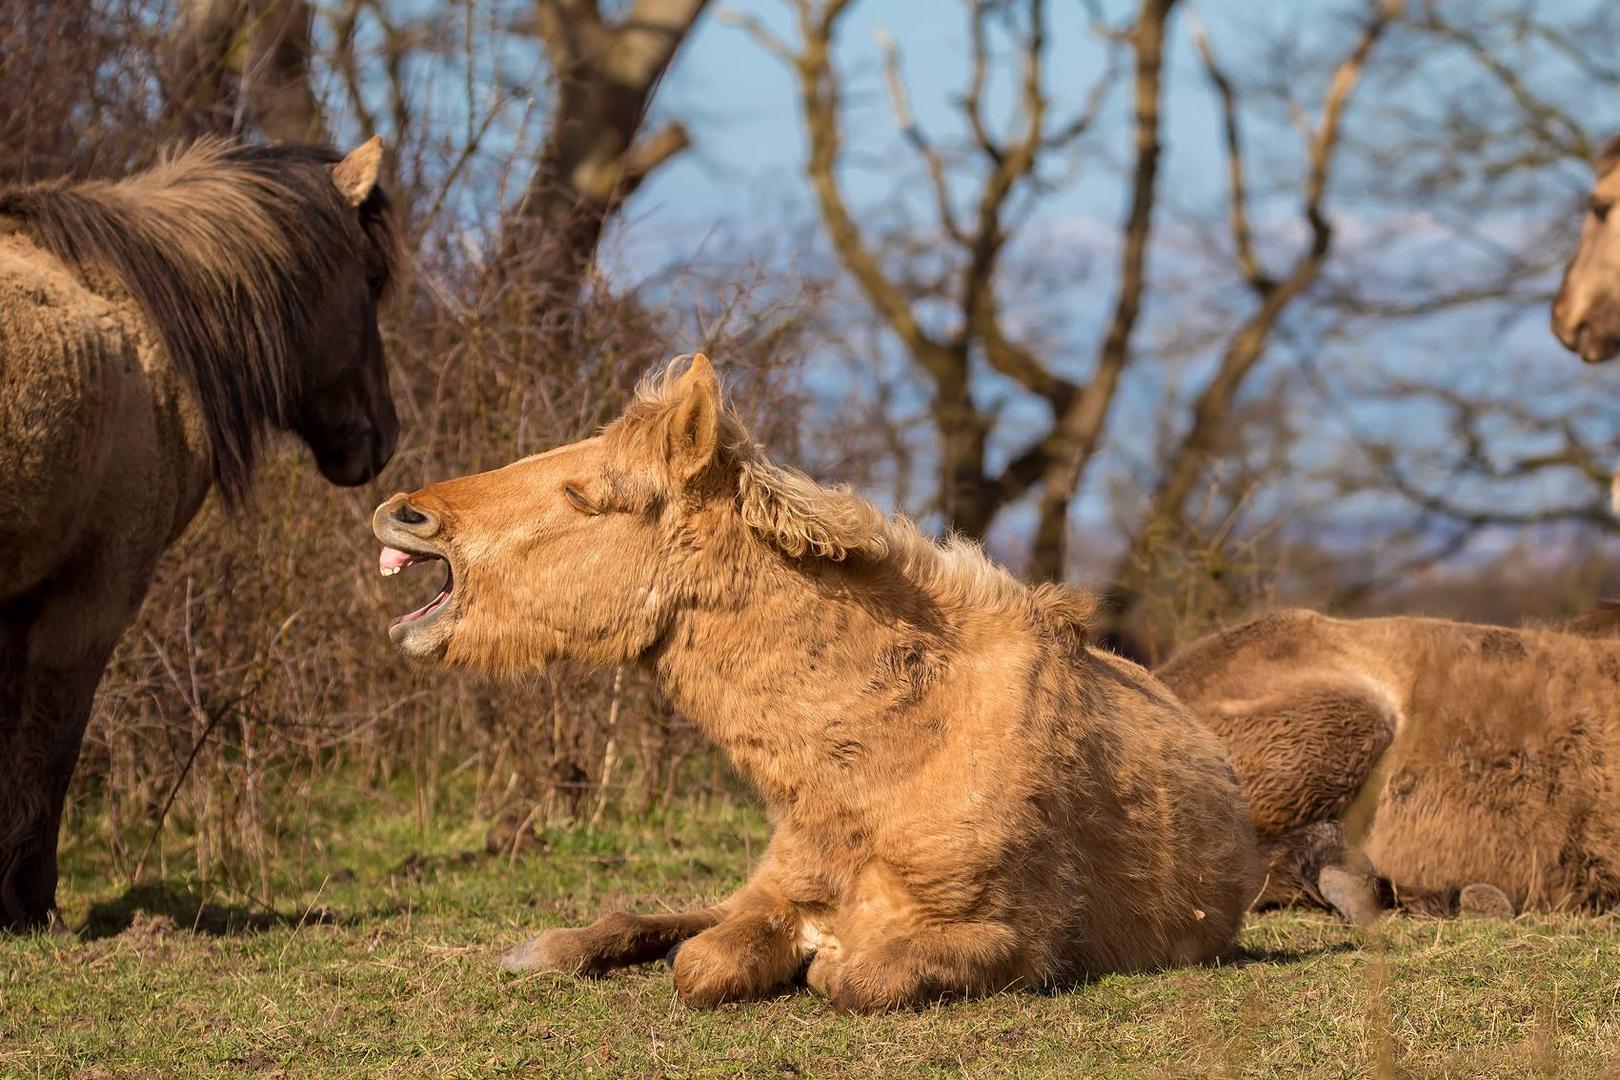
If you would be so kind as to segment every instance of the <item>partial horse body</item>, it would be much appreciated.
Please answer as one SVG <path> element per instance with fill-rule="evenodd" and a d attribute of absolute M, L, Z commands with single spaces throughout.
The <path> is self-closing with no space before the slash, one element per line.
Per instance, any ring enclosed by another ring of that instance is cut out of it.
<path fill-rule="evenodd" d="M 643 665 L 765 796 L 774 829 L 751 880 L 716 907 L 674 915 L 610 915 L 583 929 L 553 929 L 507 954 L 506 967 L 592 973 L 658 958 L 675 946 L 675 989 L 696 1007 L 772 994 L 808 965 L 807 980 L 841 1008 L 866 1011 L 1015 988 L 1060 985 L 1101 972 L 1208 961 L 1230 950 L 1257 883 L 1257 856 L 1232 771 L 1215 740 L 1143 668 L 1087 646 L 1091 598 L 1053 586 L 1026 588 L 958 540 L 941 547 L 859 498 L 767 461 L 725 405 L 709 361 L 698 356 L 686 372 L 645 383 L 633 406 L 600 435 L 482 474 L 439 483 L 383 503 L 374 517 L 385 575 L 424 561 L 448 566 L 437 597 L 394 623 L 389 634 L 408 655 L 508 675 L 563 661 Z"/>
<path fill-rule="evenodd" d="M 1390 900 L 1419 911 L 1446 915 L 1476 896 L 1504 896 L 1514 910 L 1610 910 L 1620 905 L 1620 642 L 1608 617 L 1563 628 L 1500 628 L 1413 617 L 1338 620 L 1306 611 L 1283 611 L 1210 636 L 1182 650 L 1155 673 L 1224 740 L 1242 784 L 1270 872 L 1259 903 L 1325 903 L 1360 921 Z"/>
<path fill-rule="evenodd" d="M 1595 162 L 1596 176 L 1576 252 L 1568 264 L 1552 308 L 1552 328 L 1558 340 L 1588 363 L 1601 363 L 1620 355 L 1620 217 L 1610 213 L 1620 198 L 1620 136 L 1606 144 Z"/>
<path fill-rule="evenodd" d="M 259 443 L 271 429 L 293 430 L 310 446 L 325 477 L 350 486 L 372 479 L 391 456 L 398 430 L 375 313 L 397 260 L 387 200 L 375 183 L 381 148 L 374 140 L 345 158 L 317 148 L 244 146 L 209 141 L 121 182 L 49 183 L 0 191 L 0 552 L 0 768 L 0 931 L 40 928 L 54 916 L 57 837 L 62 806 L 98 681 L 111 651 L 142 603 L 162 551 L 184 530 L 212 485 L 236 502 L 248 485 Z"/>

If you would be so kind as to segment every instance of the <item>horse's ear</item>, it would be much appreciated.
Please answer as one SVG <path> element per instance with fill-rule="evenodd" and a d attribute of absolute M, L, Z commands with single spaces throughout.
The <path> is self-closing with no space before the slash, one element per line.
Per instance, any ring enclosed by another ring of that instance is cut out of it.
<path fill-rule="evenodd" d="M 350 206 L 358 207 L 367 200 L 376 186 L 382 162 L 383 146 L 379 136 L 374 135 L 364 143 L 331 167 L 333 181 Z"/>
<path fill-rule="evenodd" d="M 684 483 L 701 473 L 713 459 L 717 447 L 720 419 L 720 390 L 716 373 L 707 357 L 700 353 L 694 356 L 688 369 L 680 378 L 674 390 L 674 404 L 666 431 L 666 454 L 670 470 L 676 479 Z"/>

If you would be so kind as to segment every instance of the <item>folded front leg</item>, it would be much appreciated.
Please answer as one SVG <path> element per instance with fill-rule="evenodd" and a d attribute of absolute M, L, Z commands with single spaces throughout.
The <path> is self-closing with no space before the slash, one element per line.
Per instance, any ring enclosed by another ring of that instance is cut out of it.
<path fill-rule="evenodd" d="M 785 899 L 757 890 L 746 896 L 738 894 L 725 919 L 682 944 L 674 962 L 675 988 L 682 1002 L 693 1008 L 710 1008 L 729 1001 L 753 1000 L 770 995 L 790 982 L 801 967 L 805 953 L 800 941 L 800 916 Z"/>
<path fill-rule="evenodd" d="M 851 1013 L 920 1007 L 950 996 L 974 997 L 1010 989 L 1030 981 L 1019 963 L 1012 929 L 997 923 L 946 923 L 924 926 L 910 932 L 839 943 L 818 951 L 806 976 L 811 987 L 825 995 L 836 1008 Z"/>

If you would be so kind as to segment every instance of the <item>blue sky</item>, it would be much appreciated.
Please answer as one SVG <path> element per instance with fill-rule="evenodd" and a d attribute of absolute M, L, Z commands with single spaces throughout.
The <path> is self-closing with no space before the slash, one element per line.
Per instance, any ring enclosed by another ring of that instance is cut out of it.
<path fill-rule="evenodd" d="M 1217 107 L 1189 41 L 1189 17 L 1206 23 L 1224 66 L 1245 83 L 1267 79 L 1268 42 L 1285 38 L 1338 57 L 1353 39 L 1357 0 L 1184 0 L 1171 26 L 1168 55 L 1158 229 L 1149 273 L 1156 286 L 1139 336 L 1143 361 L 1133 365 L 1108 435 L 1107 459 L 1089 480 L 1075 516 L 1101 528 L 1109 486 L 1149 481 L 1158 422 L 1173 394 L 1194 391 L 1245 297 L 1232 283 L 1197 277 L 1202 228 L 1221 226 L 1226 189 Z M 793 74 L 714 5 L 700 21 L 660 91 L 654 117 L 679 117 L 692 134 L 693 147 L 656 172 L 636 195 L 604 245 L 603 262 L 610 273 L 630 282 L 687 260 L 713 265 L 758 259 L 772 266 L 827 254 L 804 174 L 804 135 Z M 878 30 L 897 38 L 914 110 L 937 141 L 949 144 L 962 130 L 953 102 L 964 87 L 968 34 L 964 5 L 954 0 L 858 0 L 842 24 L 834 59 L 844 81 L 845 190 L 862 216 L 909 211 L 926 226 L 927 201 L 915 159 L 899 138 L 880 76 Z M 1529 308 L 1502 322 L 1474 311 L 1338 341 L 1302 316 L 1283 334 L 1252 390 L 1310 363 L 1341 384 L 1383 369 L 1496 388 L 1526 372 L 1545 372 L 1564 393 L 1620 398 L 1620 365 L 1598 371 L 1576 364 L 1550 339 L 1543 312 Z M 1128 79 L 1122 78 L 1068 182 L 1042 198 L 1010 254 L 1048 268 L 1046 297 L 1022 303 L 1017 316 L 1060 329 L 1049 363 L 1083 378 L 1114 291 L 1114 245 L 1123 210 L 1128 127 Z M 1384 206 L 1377 176 L 1363 172 L 1328 200 L 1341 237 L 1335 263 L 1411 273 L 1422 259 L 1438 276 L 1467 274 L 1488 261 L 1484 249 L 1458 238 L 1442 207 Z M 1285 193 L 1268 201 L 1257 179 L 1257 243 L 1275 259 L 1296 240 L 1300 136 L 1279 112 L 1249 115 L 1245 134 L 1256 177 L 1282 178 Z M 1105 57 L 1079 0 L 1048 0 L 1053 20 L 1046 73 L 1057 116 L 1072 114 L 1103 70 Z M 1318 499 L 1309 474 L 1330 465 L 1343 444 L 1319 437 L 1338 421 L 1320 400 L 1321 416 L 1298 417 L 1312 438 L 1276 498 Z M 1352 109 L 1353 124 L 1384 111 L 1447 107 L 1414 100 L 1397 66 L 1376 59 Z M 1387 408 L 1367 409 L 1357 420 L 1368 430 L 1414 440 L 1444 437 L 1432 410 Z M 1536 212 L 1576 197 L 1588 178 L 1579 162 L 1552 167 L 1528 205 Z M 1041 404 L 1014 397 L 1003 415 L 1001 453 L 1045 426 Z M 793 15 L 787 0 L 736 0 L 733 4 L 792 41 Z M 1554 99 L 1581 80 L 1545 56 L 1528 75 Z M 1620 124 L 1620 85 L 1612 96 L 1583 103 L 1581 112 L 1596 132 Z M 1538 0 L 1536 12 L 1549 20 L 1601 10 L 1605 0 Z M 1206 326 L 1209 342 L 1168 361 L 1159 345 L 1190 327 Z M 1314 65 L 1288 85 L 1315 109 L 1328 65 Z M 1514 232 L 1520 207 L 1487 208 L 1481 231 Z M 1009 73 L 1004 69 L 990 97 L 993 115 L 1009 112 Z M 1109 25 L 1123 26 L 1134 3 L 1103 0 Z M 525 81 L 539 78 L 532 49 L 514 66 Z M 1007 393 L 988 376 L 975 385 L 982 397 Z M 851 387 L 823 382 L 818 388 L 830 400 Z M 474 215 L 497 220 L 479 198 Z M 1003 527 L 1019 532 L 1016 514 Z"/>
<path fill-rule="evenodd" d="M 633 223 L 658 218 L 657 230 L 700 231 L 705 224 L 758 214 L 767 220 L 788 210 L 811 212 L 804 176 L 804 138 L 794 77 L 782 62 L 761 48 L 745 30 L 726 19 L 724 4 L 706 16 L 674 66 L 659 96 L 659 112 L 680 117 L 693 134 L 694 148 L 655 175 L 637 196 L 628 219 Z M 898 41 L 912 103 L 923 126 L 942 140 L 962 130 L 951 101 L 964 89 L 969 32 L 962 5 L 949 0 L 861 0 L 841 22 L 836 61 L 845 79 L 847 162 L 858 162 L 864 153 L 880 160 L 881 168 L 849 167 L 845 177 L 852 200 L 858 204 L 887 197 L 895 182 L 894 160 L 904 154 L 881 82 L 876 32 L 886 30 Z M 1078 107 L 1103 68 L 1104 58 L 1079 3 L 1053 3 L 1049 84 L 1063 116 Z M 1207 167 L 1217 159 L 1212 114 L 1171 107 L 1167 132 L 1174 160 L 1168 169 Z M 1118 186 L 1094 175 L 1043 202 L 1042 216 L 1100 217 L 1112 222 L 1120 207 Z M 792 42 L 794 36 L 790 6 L 783 0 L 750 0 L 730 7 L 754 16 Z M 1123 120 L 1121 96 L 1112 98 L 1106 124 Z M 992 87 L 992 106 L 1008 104 L 1005 81 Z"/>

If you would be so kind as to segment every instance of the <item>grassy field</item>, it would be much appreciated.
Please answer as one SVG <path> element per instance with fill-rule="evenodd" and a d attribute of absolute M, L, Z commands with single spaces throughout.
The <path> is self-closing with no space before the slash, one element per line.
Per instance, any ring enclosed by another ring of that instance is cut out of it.
<path fill-rule="evenodd" d="M 68 844 L 63 898 L 82 939 L 0 939 L 0 1076 L 431 1075 L 899 1076 L 942 1075 L 1255 1076 L 1620 1076 L 1620 920 L 1533 917 L 1506 924 L 1392 919 L 1367 939 L 1317 914 L 1271 914 L 1254 920 L 1243 939 L 1249 957 L 1233 966 L 1105 978 L 1069 992 L 942 1005 L 917 1014 L 862 1018 L 835 1015 L 808 993 L 700 1014 L 680 1006 L 662 964 L 598 981 L 500 974 L 493 963 L 499 949 L 548 924 L 586 920 L 602 909 L 683 906 L 722 895 L 741 880 L 765 833 L 756 813 L 723 807 L 592 830 L 560 832 L 514 857 L 485 855 L 478 824 L 420 832 L 406 800 L 357 800 L 301 858 L 300 902 L 272 910 L 178 880 L 123 887 L 86 841 Z"/>

